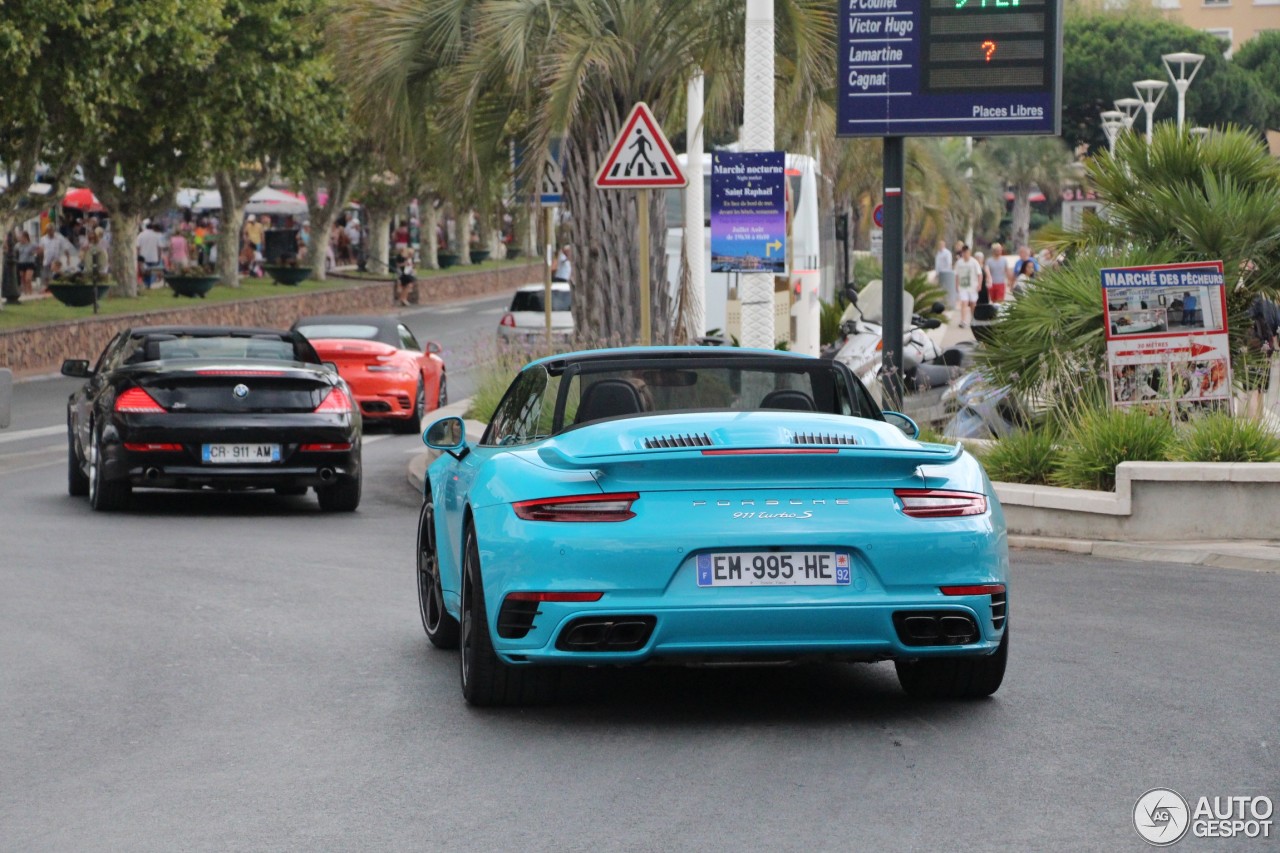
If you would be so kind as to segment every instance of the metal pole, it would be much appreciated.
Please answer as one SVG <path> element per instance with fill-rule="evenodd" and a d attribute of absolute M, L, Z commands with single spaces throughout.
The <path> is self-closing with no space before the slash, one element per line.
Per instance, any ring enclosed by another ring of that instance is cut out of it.
<path fill-rule="evenodd" d="M 555 209 L 552 205 L 545 208 L 544 223 L 548 262 L 545 266 L 544 281 L 544 304 L 547 350 L 551 352 L 552 336 L 552 281 L 553 271 L 552 264 L 556 261 L 555 230 L 554 225 Z"/>
<path fill-rule="evenodd" d="M 685 190 L 685 247 L 689 276 L 685 322 L 688 340 L 692 342 L 706 333 L 706 294 L 704 259 L 705 230 L 703 172 L 702 162 L 703 146 L 704 78 L 700 71 L 691 76 L 687 92 L 687 161 L 686 174 L 689 182 Z"/>
<path fill-rule="evenodd" d="M 900 137 L 885 137 L 883 151 L 884 197 L 882 356 L 883 401 L 885 409 L 900 410 L 903 390 L 902 375 L 904 248 L 904 209 L 902 192 L 905 172 L 904 139 Z"/>
<path fill-rule="evenodd" d="M 640 266 L 640 345 L 645 346 L 651 345 L 650 254 L 649 193 L 648 189 L 640 189 L 638 193 L 639 236 L 640 248 L 639 258 Z"/>
<path fill-rule="evenodd" d="M 772 151 L 775 144 L 774 123 L 775 91 L 774 0 L 747 0 L 744 63 L 744 124 L 742 134 L 743 149 L 747 151 Z M 775 342 L 774 276 L 770 273 L 747 273 L 742 275 L 739 296 L 741 303 L 741 344 L 745 347 L 773 349 Z"/>

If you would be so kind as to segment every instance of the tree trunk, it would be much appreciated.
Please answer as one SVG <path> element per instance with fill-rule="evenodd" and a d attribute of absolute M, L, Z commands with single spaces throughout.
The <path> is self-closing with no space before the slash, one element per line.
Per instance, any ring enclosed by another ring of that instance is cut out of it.
<path fill-rule="evenodd" d="M 457 249 L 459 265 L 470 265 L 471 233 L 471 216 L 472 212 L 469 206 L 463 205 L 456 220 L 458 245 Z"/>
<path fill-rule="evenodd" d="M 1029 231 L 1031 210 L 1030 205 L 1031 186 L 1027 184 L 1016 184 L 1013 189 L 1014 197 L 1012 209 L 1012 235 L 1011 248 L 1016 254 L 1016 247 L 1023 245 L 1029 245 Z"/>
<path fill-rule="evenodd" d="M 524 255 L 531 258 L 539 257 L 540 253 L 537 236 L 538 232 L 538 221 L 541 209 L 530 201 L 521 206 L 521 220 L 523 224 L 521 243 L 516 245 L 522 245 Z"/>
<path fill-rule="evenodd" d="M 111 276 L 123 294 L 129 297 L 138 297 L 138 266 L 136 244 L 136 239 L 142 217 L 139 213 L 130 213 L 109 211 L 112 225 L 112 236 L 109 253 Z"/>
<path fill-rule="evenodd" d="M 222 206 L 220 215 L 221 227 L 217 237 L 217 248 L 216 271 L 222 285 L 233 288 L 239 288 L 239 243 L 244 204 L 243 200 L 249 196 L 241 194 L 233 173 L 218 170 L 215 174 L 215 181 L 220 195 Z"/>
<path fill-rule="evenodd" d="M 441 216 L 441 208 L 437 207 L 434 198 L 428 198 L 421 206 L 420 229 L 419 233 L 420 245 L 419 249 L 421 266 L 428 269 L 439 269 L 437 232 L 439 227 Z"/>
<path fill-rule="evenodd" d="M 371 244 L 367 247 L 373 273 L 385 273 L 390 271 L 390 255 L 389 250 L 391 221 L 392 217 L 390 211 L 384 210 L 369 211 L 369 229 L 367 238 Z"/>
<path fill-rule="evenodd" d="M 345 175 L 324 175 L 307 180 L 304 185 L 308 201 L 308 207 L 311 230 L 311 244 L 309 260 L 312 265 L 312 278 L 319 281 L 325 280 L 327 276 L 325 260 L 327 256 L 330 234 L 339 212 L 345 206 L 350 187 L 350 179 Z M 319 206 L 318 199 L 321 185 L 327 187 L 328 195 L 324 206 Z"/>

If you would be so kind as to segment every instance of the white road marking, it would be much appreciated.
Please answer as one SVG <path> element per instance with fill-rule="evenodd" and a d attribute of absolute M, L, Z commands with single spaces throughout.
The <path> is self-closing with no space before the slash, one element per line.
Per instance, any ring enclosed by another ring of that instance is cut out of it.
<path fill-rule="evenodd" d="M 443 308 L 432 312 L 436 315 L 450 315 L 463 313 L 469 309 L 459 306 L 457 307 Z"/>
<path fill-rule="evenodd" d="M 65 434 L 67 428 L 64 424 L 46 427 L 23 430 L 15 432 L 6 432 L 0 435 L 0 444 L 15 442 L 33 438 L 37 438 Z"/>

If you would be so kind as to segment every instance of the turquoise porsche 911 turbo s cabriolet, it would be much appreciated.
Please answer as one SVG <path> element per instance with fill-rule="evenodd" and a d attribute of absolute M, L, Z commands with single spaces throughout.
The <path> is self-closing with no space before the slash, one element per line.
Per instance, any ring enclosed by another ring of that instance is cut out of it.
<path fill-rule="evenodd" d="M 425 443 L 443 453 L 429 468 L 418 532 L 417 578 L 422 619 L 429 640 L 439 648 L 461 648 L 461 684 L 466 701 L 478 705 L 516 704 L 549 700 L 569 666 L 893 660 L 903 689 L 917 697 L 966 698 L 989 696 L 1001 685 L 1008 653 L 1007 536 L 1000 505 L 980 464 L 960 447 L 921 442 L 910 418 L 881 410 L 844 364 L 781 352 L 693 347 L 610 349 L 559 355 L 532 362 L 517 374 L 480 438 L 467 437 L 460 418 L 439 419 L 426 430 Z"/>

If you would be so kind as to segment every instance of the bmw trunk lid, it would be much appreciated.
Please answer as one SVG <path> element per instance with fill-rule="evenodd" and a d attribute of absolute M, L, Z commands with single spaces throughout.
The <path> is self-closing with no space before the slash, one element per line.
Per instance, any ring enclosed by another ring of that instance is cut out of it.
<path fill-rule="evenodd" d="M 259 367 L 215 361 L 184 361 L 181 366 L 167 366 L 157 369 L 151 364 L 145 372 L 139 371 L 135 381 L 151 395 L 159 405 L 171 412 L 216 413 L 293 413 L 312 412 L 334 386 L 325 368 L 297 363 L 278 363 Z"/>

